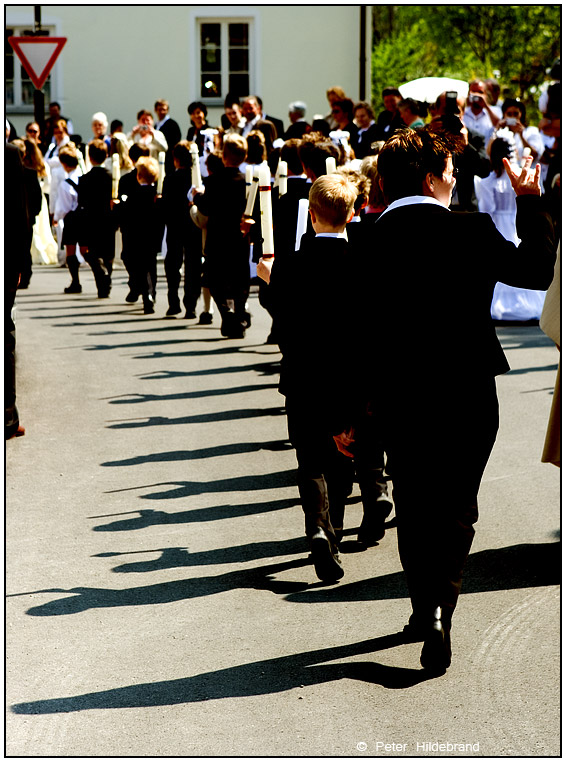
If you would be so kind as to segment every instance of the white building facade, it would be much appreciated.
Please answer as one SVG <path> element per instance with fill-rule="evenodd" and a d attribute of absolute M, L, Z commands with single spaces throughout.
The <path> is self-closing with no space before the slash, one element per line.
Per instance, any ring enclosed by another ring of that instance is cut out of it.
<path fill-rule="evenodd" d="M 210 125 L 219 125 L 226 94 L 258 94 L 263 100 L 265 113 L 278 117 L 288 126 L 288 104 L 296 99 L 308 103 L 307 121 L 317 114 L 327 114 L 326 89 L 339 84 L 354 101 L 371 97 L 371 6 L 253 6 L 235 5 L 179 6 L 133 5 L 116 6 L 41 5 L 41 25 L 51 36 L 68 38 L 44 88 L 46 111 L 49 101 L 59 101 L 62 113 L 72 120 L 75 132 L 90 140 L 91 114 L 102 110 L 110 120 L 121 119 L 127 132 L 136 123 L 136 113 L 143 108 L 153 111 L 154 102 L 161 97 L 169 100 L 171 116 L 179 123 L 184 137 L 190 124 L 186 106 L 194 100 L 207 104 Z M 6 42 L 6 115 L 22 135 L 26 123 L 33 119 L 33 86 Z M 34 29 L 34 5 L 6 5 L 6 36 L 21 36 Z"/>

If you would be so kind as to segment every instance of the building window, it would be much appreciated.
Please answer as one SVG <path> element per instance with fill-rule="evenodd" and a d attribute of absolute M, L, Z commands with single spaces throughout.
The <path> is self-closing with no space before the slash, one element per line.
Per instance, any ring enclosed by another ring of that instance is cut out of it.
<path fill-rule="evenodd" d="M 239 97 L 247 95 L 250 91 L 250 55 L 250 26 L 249 22 L 225 20 L 221 21 L 199 21 L 200 67 L 200 97 L 205 103 L 222 103 L 229 92 Z"/>
<path fill-rule="evenodd" d="M 8 41 L 11 36 L 21 37 L 31 35 L 34 30 L 21 27 L 11 27 L 5 29 L 5 68 L 6 106 L 9 111 L 26 111 L 33 112 L 35 87 Z M 51 99 L 51 72 L 42 88 L 47 104 Z M 46 29 L 45 36 L 51 35 L 54 30 Z"/>

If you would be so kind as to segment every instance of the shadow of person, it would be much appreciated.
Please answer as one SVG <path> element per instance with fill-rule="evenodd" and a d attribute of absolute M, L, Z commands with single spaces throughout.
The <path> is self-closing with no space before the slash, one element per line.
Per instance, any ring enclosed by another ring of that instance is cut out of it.
<path fill-rule="evenodd" d="M 304 557 L 283 562 L 269 564 L 255 568 L 228 572 L 224 574 L 184 579 L 150 585 L 121 589 L 86 587 L 79 586 L 68 589 L 54 588 L 34 591 L 34 594 L 45 593 L 62 593 L 66 596 L 31 608 L 25 612 L 30 616 L 65 616 L 79 613 L 92 609 L 98 609 L 145 605 L 158 605 L 211 595 L 235 589 L 250 589 L 265 590 L 282 594 L 304 589 L 309 585 L 304 582 L 289 582 L 273 580 L 272 575 L 311 564 L 310 558 Z M 21 596 L 29 593 L 15 593 L 7 596 L 8 598 Z"/>
<path fill-rule="evenodd" d="M 369 661 L 329 664 L 323 663 L 376 652 L 395 647 L 403 643 L 402 634 L 398 633 L 356 643 L 310 651 L 249 663 L 187 677 L 157 682 L 139 684 L 67 697 L 19 703 L 11 707 L 12 712 L 18 714 L 53 714 L 98 709 L 164 706 L 229 698 L 274 694 L 302 687 L 330 682 L 347 678 L 375 684 L 390 689 L 407 689 L 433 677 L 430 673 L 422 670 L 391 667 Z"/>
<path fill-rule="evenodd" d="M 156 525 L 171 524 L 198 523 L 253 515 L 275 511 L 297 506 L 298 498 L 285 498 L 285 499 L 248 503 L 241 505 L 226 504 L 196 509 L 172 512 L 160 511 L 152 509 L 141 509 L 121 514 L 114 514 L 103 516 L 93 516 L 88 518 L 107 518 L 114 515 L 138 514 L 133 517 L 119 520 L 93 527 L 94 532 L 112 532 L 137 530 Z"/>

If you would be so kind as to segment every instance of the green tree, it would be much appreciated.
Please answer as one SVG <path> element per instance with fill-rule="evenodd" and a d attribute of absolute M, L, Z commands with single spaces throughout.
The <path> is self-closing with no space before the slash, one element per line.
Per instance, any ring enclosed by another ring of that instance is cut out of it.
<path fill-rule="evenodd" d="M 427 6 L 374 6 L 373 95 L 375 106 L 379 109 L 381 102 L 381 91 L 385 85 L 398 86 L 404 82 L 423 76 L 448 76 L 469 81 L 474 78 L 486 77 L 499 79 L 502 90 L 525 101 L 532 116 L 537 116 L 536 103 L 547 70 L 560 52 L 560 5 L 431 5 Z"/>

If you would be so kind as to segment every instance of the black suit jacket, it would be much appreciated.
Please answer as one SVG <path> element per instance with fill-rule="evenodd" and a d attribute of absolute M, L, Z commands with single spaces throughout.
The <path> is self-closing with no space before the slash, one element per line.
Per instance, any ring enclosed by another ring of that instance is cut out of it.
<path fill-rule="evenodd" d="M 175 146 L 181 139 L 181 131 L 180 127 L 176 121 L 170 118 L 159 128 L 167 140 L 168 149 L 166 153 L 165 162 L 165 169 L 167 174 L 168 174 L 174 171 L 173 155 L 172 151 Z"/>
<path fill-rule="evenodd" d="M 344 238 L 319 238 L 303 239 L 299 252 L 292 253 L 280 260 L 278 270 L 273 269 L 270 287 L 273 291 L 273 307 L 282 354 L 280 388 L 281 394 L 308 401 L 326 417 L 331 428 L 339 432 L 346 419 L 341 404 L 354 396 L 352 389 L 359 378 L 344 371 L 350 357 L 357 354 L 356 344 L 358 331 L 353 331 L 350 322 L 344 319 L 343 307 L 355 292 L 358 276 L 355 269 L 349 244 Z"/>
<path fill-rule="evenodd" d="M 368 235 L 361 288 L 368 293 L 360 301 L 369 307 L 364 322 L 368 340 L 377 337 L 388 360 L 387 374 L 380 374 L 366 368 L 375 388 L 399 398 L 436 396 L 454 388 L 472 390 L 475 383 L 507 371 L 509 367 L 495 331 L 490 312 L 494 287 L 497 281 L 521 288 L 546 289 L 552 281 L 556 247 L 552 223 L 541 198 L 521 195 L 517 200 L 517 232 L 522 241 L 518 247 L 503 238 L 488 214 L 451 212 L 438 205 L 415 204 L 384 212 L 375 224 L 362 226 Z M 419 231 L 411 248 L 399 246 L 405 231 Z"/>
<path fill-rule="evenodd" d="M 261 117 L 265 120 L 271 121 L 274 125 L 276 129 L 278 138 L 283 138 L 285 131 L 284 124 L 282 120 L 268 115 L 264 115 Z"/>
<path fill-rule="evenodd" d="M 377 155 L 377 149 L 372 149 L 371 144 L 381 139 L 380 136 L 380 130 L 376 122 L 365 131 L 357 134 L 355 139 L 351 140 L 351 144 L 354 150 L 357 159 L 362 159 L 370 155 Z"/>
<path fill-rule="evenodd" d="M 112 196 L 112 180 L 111 173 L 102 166 L 93 166 L 89 172 L 79 178 L 78 187 L 78 205 L 83 211 L 80 222 L 83 227 L 84 239 L 87 245 L 101 245 L 114 247 L 115 218 L 112 212 L 111 202 Z"/>

